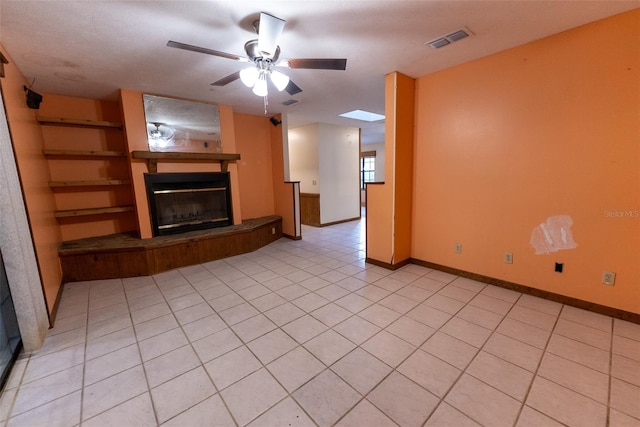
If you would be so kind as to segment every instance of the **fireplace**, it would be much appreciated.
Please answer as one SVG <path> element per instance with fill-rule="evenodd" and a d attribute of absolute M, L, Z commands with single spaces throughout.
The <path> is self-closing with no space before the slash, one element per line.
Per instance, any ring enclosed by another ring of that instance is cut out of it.
<path fill-rule="evenodd" d="M 144 174 L 154 236 L 159 236 L 231 225 L 233 224 L 231 198 L 228 172 L 214 172 L 210 173 L 154 173 Z"/>

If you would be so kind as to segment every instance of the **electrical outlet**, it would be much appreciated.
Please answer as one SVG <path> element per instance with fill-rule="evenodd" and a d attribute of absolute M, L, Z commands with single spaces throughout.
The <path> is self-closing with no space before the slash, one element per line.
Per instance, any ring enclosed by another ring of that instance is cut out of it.
<path fill-rule="evenodd" d="M 560 273 L 564 272 L 563 271 L 563 263 L 560 263 L 556 262 L 555 265 L 554 271 Z"/>
<path fill-rule="evenodd" d="M 602 283 L 605 285 L 613 286 L 615 282 L 615 273 L 613 272 L 609 272 L 605 271 L 602 275 Z"/>
<path fill-rule="evenodd" d="M 455 253 L 457 254 L 461 254 L 462 250 L 462 245 L 460 243 L 456 243 L 454 249 Z"/>
<path fill-rule="evenodd" d="M 512 264 L 513 262 L 513 254 L 509 252 L 505 252 L 504 255 L 504 262 L 508 264 Z"/>
<path fill-rule="evenodd" d="M 272 227 L 271 231 L 272 235 L 275 235 L 276 234 L 276 230 L 275 227 Z"/>

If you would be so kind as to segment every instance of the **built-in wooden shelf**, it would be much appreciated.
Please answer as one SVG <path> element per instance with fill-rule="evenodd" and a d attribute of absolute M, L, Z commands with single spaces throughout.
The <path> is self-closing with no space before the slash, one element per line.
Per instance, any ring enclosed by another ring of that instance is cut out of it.
<path fill-rule="evenodd" d="M 80 160 L 93 159 L 110 159 L 121 158 L 126 159 L 127 151 L 95 150 L 43 149 L 42 154 L 50 160 L 61 159 L 76 159 Z M 122 130 L 123 124 L 119 122 L 51 117 L 36 116 L 36 120 L 43 125 L 89 128 L 105 130 Z M 80 189 L 84 188 L 88 191 L 95 191 L 106 186 L 120 186 L 130 184 L 130 180 L 112 179 L 105 179 L 49 181 L 49 187 L 54 190 L 63 188 L 72 189 Z M 54 217 L 59 219 L 68 218 L 80 218 L 106 214 L 114 214 L 125 212 L 134 211 L 135 207 L 131 205 L 125 206 L 114 206 L 54 211 Z"/>
<path fill-rule="evenodd" d="M 126 157 L 126 152 L 120 151 L 113 151 L 91 150 L 66 150 L 46 149 L 42 151 L 44 155 L 50 157 Z"/>
<path fill-rule="evenodd" d="M 157 173 L 157 161 L 201 161 L 220 162 L 222 172 L 227 172 L 228 164 L 230 162 L 240 160 L 240 154 L 224 153 L 202 153 L 180 152 L 160 152 L 138 151 L 132 151 L 132 158 L 137 159 L 147 159 L 150 174 L 151 173 Z"/>
<path fill-rule="evenodd" d="M 49 188 L 66 188 L 85 187 L 108 186 L 117 186 L 126 185 L 130 184 L 130 180 L 108 179 L 102 180 L 89 180 L 67 181 L 49 181 Z"/>
<path fill-rule="evenodd" d="M 127 206 L 118 206 L 95 208 L 78 209 L 72 210 L 67 210 L 55 211 L 54 216 L 58 218 L 80 217 L 93 215 L 118 213 L 132 211 L 133 211 L 135 206 L 129 205 Z"/>
<path fill-rule="evenodd" d="M 98 128 L 106 129 L 111 128 L 118 129 L 122 129 L 123 126 L 122 123 L 116 122 L 106 121 L 90 120 L 80 119 L 58 118 L 47 117 L 37 116 L 36 119 L 41 124 L 47 125 L 70 126 Z"/>

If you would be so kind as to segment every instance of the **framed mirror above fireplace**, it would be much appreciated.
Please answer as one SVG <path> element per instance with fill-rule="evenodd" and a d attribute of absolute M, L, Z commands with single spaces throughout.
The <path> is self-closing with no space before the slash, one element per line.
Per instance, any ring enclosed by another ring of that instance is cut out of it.
<path fill-rule="evenodd" d="M 145 94 L 143 98 L 149 151 L 160 152 L 223 153 L 219 110 L 218 105 Z"/>

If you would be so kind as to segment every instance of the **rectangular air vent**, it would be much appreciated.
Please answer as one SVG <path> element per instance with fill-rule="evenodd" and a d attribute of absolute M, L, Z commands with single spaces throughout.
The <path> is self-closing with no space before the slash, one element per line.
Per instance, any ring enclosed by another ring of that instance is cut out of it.
<path fill-rule="evenodd" d="M 286 106 L 288 106 L 296 103 L 300 101 L 294 99 L 290 99 L 288 100 L 283 102 L 282 104 Z"/>
<path fill-rule="evenodd" d="M 428 42 L 424 44 L 428 44 L 431 48 L 441 48 L 452 43 L 468 37 L 473 34 L 466 28 L 462 28 L 445 36 L 443 36 Z"/>
<path fill-rule="evenodd" d="M 433 48 L 440 48 L 452 43 L 445 38 L 440 38 L 427 43 L 429 44 L 429 46 Z"/>

